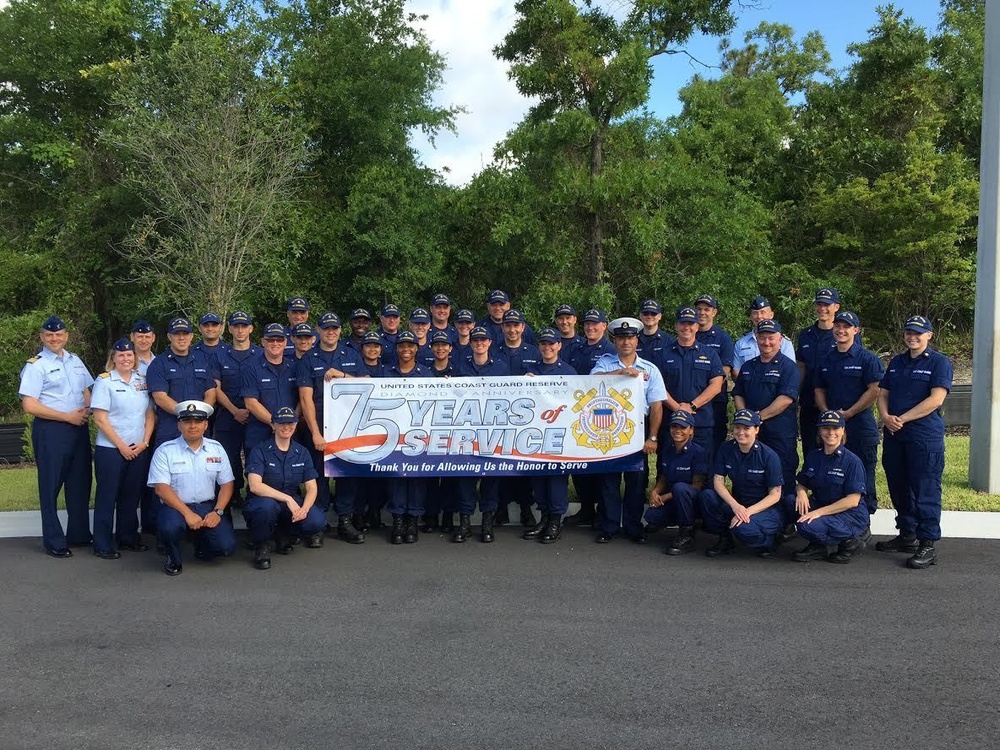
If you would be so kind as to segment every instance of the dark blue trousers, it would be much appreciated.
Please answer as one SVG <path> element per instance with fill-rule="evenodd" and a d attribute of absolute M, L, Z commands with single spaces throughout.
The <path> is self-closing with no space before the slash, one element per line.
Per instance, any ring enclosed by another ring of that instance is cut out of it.
<path fill-rule="evenodd" d="M 698 492 L 692 485 L 682 482 L 676 482 L 671 487 L 672 499 L 660 507 L 650 507 L 645 511 L 644 518 L 647 524 L 657 527 L 663 527 L 676 525 L 690 527 L 694 525 Z"/>
<path fill-rule="evenodd" d="M 216 429 L 214 438 L 221 443 L 229 459 L 235 480 L 234 487 L 234 496 L 241 491 L 245 484 L 243 456 L 246 426 L 238 423 L 233 422 L 225 425 L 222 429 Z"/>
<path fill-rule="evenodd" d="M 148 448 L 131 461 L 126 460 L 116 448 L 97 446 L 94 450 L 94 462 L 96 481 L 94 520 L 94 548 L 95 552 L 110 553 L 116 550 L 116 541 L 121 544 L 136 545 L 139 541 L 138 507 L 145 490 L 151 454 Z"/>
<path fill-rule="evenodd" d="M 712 400 L 713 417 L 714 421 L 713 428 L 713 454 L 728 438 L 729 433 L 728 420 L 728 398 L 717 401 Z"/>
<path fill-rule="evenodd" d="M 802 442 L 804 455 L 816 448 L 821 446 L 818 437 L 818 429 L 817 424 L 820 412 L 815 405 L 804 405 L 800 403 L 798 418 L 799 424 L 799 432 Z"/>
<path fill-rule="evenodd" d="M 859 457 L 863 465 L 866 478 L 866 494 L 864 500 L 870 514 L 874 514 L 878 507 L 875 477 L 878 458 L 878 448 L 879 442 L 877 436 L 860 439 L 852 441 L 850 432 L 848 428 L 846 448 Z"/>
<path fill-rule="evenodd" d="M 383 478 L 375 477 L 371 478 L 356 478 L 353 513 L 363 513 L 367 510 L 371 512 L 380 512 L 386 504 L 388 486 L 391 480 Z M 338 488 L 343 478 L 338 478 Z"/>
<path fill-rule="evenodd" d="M 321 533 L 326 529 L 326 514 L 314 503 L 307 512 L 306 517 L 298 522 L 292 522 L 291 512 L 285 504 L 274 499 L 250 494 L 247 498 L 242 510 L 252 541 L 259 542 L 271 540 L 280 528 L 283 533 L 296 536 L 306 537 Z M 296 495 L 292 496 L 301 504 L 302 498 Z"/>
<path fill-rule="evenodd" d="M 425 515 L 435 516 L 439 513 L 455 513 L 458 506 L 459 484 L 459 477 L 429 478 Z"/>
<path fill-rule="evenodd" d="M 427 490 L 427 479 L 423 477 L 400 477 L 389 480 L 388 499 L 386 509 L 393 515 L 423 516 Z"/>
<path fill-rule="evenodd" d="M 750 521 L 731 529 L 733 536 L 744 545 L 756 550 L 769 549 L 773 544 L 776 536 L 783 526 L 782 515 L 775 505 L 751 516 Z M 711 533 L 722 534 L 730 529 L 730 523 L 734 515 L 728 504 L 713 489 L 707 489 L 698 494 L 705 530 Z"/>
<path fill-rule="evenodd" d="M 824 516 L 807 523 L 799 523 L 795 525 L 800 536 L 808 541 L 816 544 L 831 545 L 860 537 L 868 526 L 866 517 L 863 521 L 861 517 L 867 514 L 857 514 L 848 511 L 829 516 Z"/>
<path fill-rule="evenodd" d="M 85 545 L 91 542 L 89 507 L 92 477 L 91 464 L 91 449 L 88 427 L 35 417 L 32 423 L 32 441 L 36 464 L 42 526 L 43 546 L 49 550 L 59 550 L 71 545 Z M 64 490 L 68 521 L 65 535 L 57 513 L 57 500 L 60 490 Z"/>
<path fill-rule="evenodd" d="M 161 504 L 161 508 L 158 520 L 158 538 L 165 548 L 168 559 L 178 564 L 182 563 L 180 545 L 182 540 L 188 532 L 188 527 L 181 513 L 165 504 Z M 223 517 L 215 528 L 195 531 L 196 539 L 195 544 L 200 547 L 206 558 L 227 557 L 234 553 L 237 543 L 234 529 L 229 518 Z M 215 504 L 214 500 L 191 504 L 187 507 L 203 518 L 213 511 Z"/>
<path fill-rule="evenodd" d="M 458 486 L 458 512 L 463 515 L 471 515 L 475 513 L 477 502 L 477 482 L 479 486 L 479 510 L 484 513 L 497 510 L 499 502 L 499 494 L 498 479 L 494 477 L 484 477 L 480 479 L 474 476 L 463 476 L 457 478 Z"/>
<path fill-rule="evenodd" d="M 544 514 L 554 514 L 562 518 L 568 510 L 568 491 L 569 475 L 553 475 L 549 476 L 530 477 L 535 501 L 540 512 Z"/>
<path fill-rule="evenodd" d="M 601 528 L 605 533 L 614 535 L 622 531 L 631 536 L 635 536 L 643 531 L 642 518 L 645 495 L 644 472 L 640 470 L 631 472 L 599 474 L 603 509 L 601 520 Z M 624 476 L 624 494 L 621 490 L 621 484 Z"/>
<path fill-rule="evenodd" d="M 928 445 L 921 442 L 901 441 L 886 434 L 883 443 L 882 465 L 885 472 L 891 501 L 897 513 L 896 525 L 902 534 L 914 535 L 920 540 L 936 541 L 941 538 L 940 522 L 941 511 L 942 478 L 944 463 L 944 444 Z"/>
<path fill-rule="evenodd" d="M 796 474 L 799 462 L 797 447 L 797 439 L 795 435 L 776 435 L 769 432 L 765 437 L 765 432 L 762 428 L 760 435 L 761 442 L 774 450 L 777 454 L 781 463 L 783 484 L 782 495 L 782 501 L 779 505 L 786 524 L 794 522 L 798 517 L 794 511 L 794 502 L 797 486 Z"/>

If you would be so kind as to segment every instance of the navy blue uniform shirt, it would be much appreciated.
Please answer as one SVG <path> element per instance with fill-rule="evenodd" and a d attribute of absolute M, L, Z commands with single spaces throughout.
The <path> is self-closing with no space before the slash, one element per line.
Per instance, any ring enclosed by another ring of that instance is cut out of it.
<path fill-rule="evenodd" d="M 780 414 L 767 420 L 761 429 L 775 436 L 794 437 L 797 433 L 796 403 L 799 392 L 799 371 L 796 363 L 779 352 L 770 362 L 766 363 L 758 356 L 746 362 L 740 370 L 733 392 L 734 397 L 739 395 L 745 400 L 746 408 L 759 411 L 767 407 L 779 396 L 789 396 L 793 402 Z"/>
<path fill-rule="evenodd" d="M 804 364 L 804 373 L 800 385 L 800 404 L 808 408 L 815 406 L 814 393 L 814 371 L 830 349 L 835 347 L 832 328 L 825 330 L 820 328 L 815 323 L 800 332 L 797 341 L 796 352 L 796 362 Z"/>
<path fill-rule="evenodd" d="M 638 334 L 638 338 L 636 352 L 639 357 L 658 365 L 661 356 L 669 347 L 673 345 L 675 338 L 661 329 L 652 334 L 647 334 L 643 331 Z"/>
<path fill-rule="evenodd" d="M 916 358 L 912 358 L 907 350 L 892 359 L 879 387 L 888 391 L 888 413 L 898 416 L 912 408 L 929 396 L 932 388 L 942 387 L 950 391 L 952 386 L 953 368 L 949 359 L 939 352 L 929 348 Z M 908 423 L 892 437 L 896 440 L 942 444 L 944 436 L 944 421 L 940 408 L 926 416 Z"/>
<path fill-rule="evenodd" d="M 356 350 L 340 345 L 333 351 L 326 351 L 316 346 L 297 361 L 295 372 L 296 387 L 313 387 L 312 400 L 315 406 L 318 422 L 322 425 L 324 398 L 324 374 L 332 367 L 349 374 L 353 373 L 362 357 Z"/>
<path fill-rule="evenodd" d="M 527 372 L 536 375 L 546 376 L 547 375 L 577 375 L 578 373 L 566 362 L 558 358 L 555 363 L 549 364 L 539 361 L 533 364 L 527 368 Z"/>
<path fill-rule="evenodd" d="M 615 347 L 609 340 L 603 337 L 600 341 L 592 345 L 586 342 L 577 349 L 574 359 L 570 363 L 579 374 L 584 375 L 589 375 L 593 369 L 598 359 L 605 354 L 617 354 Z"/>
<path fill-rule="evenodd" d="M 690 440 L 677 451 L 672 443 L 668 446 L 665 445 L 658 460 L 658 478 L 665 478 L 668 487 L 678 482 L 690 484 L 696 475 L 708 476 L 708 457 L 703 447 Z"/>
<path fill-rule="evenodd" d="M 298 404 L 298 390 L 296 382 L 296 371 L 298 360 L 285 357 L 279 365 L 271 365 L 264 355 L 258 358 L 247 360 L 243 369 L 243 398 L 256 398 L 272 416 L 282 407 L 288 407 L 295 410 Z M 260 421 L 253 417 L 251 423 Z"/>
<path fill-rule="evenodd" d="M 861 494 L 861 500 L 856 508 L 849 511 L 867 526 L 869 514 L 864 498 L 866 494 L 866 476 L 860 459 L 844 447 L 840 448 L 828 455 L 820 448 L 812 450 L 807 454 L 802 469 L 797 476 L 797 482 L 812 493 L 811 509 L 831 505 L 849 494 L 856 493 Z"/>
<path fill-rule="evenodd" d="M 572 337 L 566 338 L 560 337 L 561 348 L 559 354 L 559 359 L 571 365 L 578 349 L 585 345 L 586 341 L 582 336 L 574 334 Z"/>
<path fill-rule="evenodd" d="M 191 349 L 186 356 L 178 357 L 169 347 L 166 352 L 156 357 L 148 367 L 146 379 L 151 397 L 155 392 L 164 392 L 177 403 L 190 399 L 203 400 L 207 391 L 215 388 L 215 381 L 220 378 L 213 362 L 203 352 Z M 180 435 L 174 414 L 156 406 L 157 422 L 156 433 L 159 440 L 168 440 Z"/>
<path fill-rule="evenodd" d="M 510 348 L 505 344 L 490 347 L 494 357 L 506 360 L 510 375 L 525 375 L 531 366 L 541 362 L 541 355 L 536 346 L 523 342 L 518 348 Z"/>
<path fill-rule="evenodd" d="M 707 388 L 711 379 L 725 376 L 721 362 L 714 350 L 696 343 L 690 347 L 684 347 L 675 341 L 660 354 L 659 366 L 668 394 L 677 402 L 691 402 Z M 695 427 L 711 427 L 714 423 L 714 411 L 705 404 L 701 404 L 699 409 L 693 414 Z M 661 432 L 668 431 L 661 428 Z"/>
<path fill-rule="evenodd" d="M 242 389 L 242 371 L 244 363 L 252 358 L 262 356 L 263 350 L 259 346 L 252 344 L 245 350 L 236 350 L 230 347 L 216 356 L 216 364 L 218 368 L 219 380 L 221 389 L 236 408 L 241 409 L 245 408 Z M 216 431 L 236 424 L 235 418 L 224 408 L 218 408 L 216 412 Z"/>
<path fill-rule="evenodd" d="M 273 437 L 254 446 L 247 459 L 246 474 L 258 474 L 265 484 L 272 488 L 295 497 L 302 497 L 301 486 L 304 482 L 319 478 L 310 454 L 301 444 L 291 440 L 289 449 L 285 452 L 278 450 Z"/>
<path fill-rule="evenodd" d="M 497 358 L 491 357 L 482 365 L 477 365 L 471 356 L 460 362 L 457 371 L 457 376 L 504 376 L 510 374 L 506 361 Z"/>
<path fill-rule="evenodd" d="M 770 448 L 757 440 L 746 454 L 742 452 L 735 440 L 728 440 L 719 448 L 714 463 L 713 474 L 729 478 L 732 483 L 732 495 L 744 506 L 752 505 L 764 498 L 772 487 L 780 487 L 783 483 L 782 467 L 778 455 Z"/>
<path fill-rule="evenodd" d="M 826 390 L 826 403 L 828 409 L 837 410 L 847 409 L 854 405 L 865 391 L 869 384 L 880 381 L 884 375 L 884 367 L 876 355 L 863 347 L 857 339 L 847 352 L 841 352 L 835 347 L 825 352 L 819 361 L 815 371 L 814 386 Z M 851 417 L 847 422 L 847 428 L 852 438 L 868 436 L 877 440 L 878 430 L 871 408 Z"/>
<path fill-rule="evenodd" d="M 696 334 L 696 340 L 702 345 L 713 349 L 719 357 L 722 366 L 732 368 L 734 353 L 734 342 L 731 335 L 714 325 L 710 329 L 703 331 L 699 329 Z M 727 402 L 728 378 L 724 378 L 721 393 L 714 398 L 712 402 Z"/>

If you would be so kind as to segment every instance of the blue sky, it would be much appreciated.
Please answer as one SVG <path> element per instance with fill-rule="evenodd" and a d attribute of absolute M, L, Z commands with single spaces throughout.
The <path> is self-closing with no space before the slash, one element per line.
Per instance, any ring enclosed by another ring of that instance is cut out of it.
<path fill-rule="evenodd" d="M 521 119 L 529 104 L 506 77 L 506 66 L 495 59 L 491 52 L 515 22 L 514 0 L 407 0 L 408 10 L 429 16 L 421 25 L 434 48 L 445 56 L 449 67 L 437 98 L 440 104 L 465 106 L 466 112 L 456 117 L 457 135 L 441 134 L 433 147 L 418 134 L 412 139 L 424 162 L 442 173 L 447 181 L 460 186 L 491 162 L 493 146 Z M 742 10 L 732 38 L 735 46 L 742 46 L 744 33 L 765 20 L 790 24 L 799 38 L 812 29 L 822 33 L 837 69 L 845 67 L 851 62 L 846 50 L 848 44 L 866 39 L 868 29 L 876 23 L 876 0 L 841 0 L 832 4 L 815 0 L 759 0 L 756 8 Z M 682 55 L 667 55 L 654 60 L 654 79 L 648 108 L 663 117 L 678 113 L 679 107 L 676 92 L 696 73 L 711 77 L 719 71 L 703 68 Z M 895 5 L 932 32 L 939 24 L 940 0 L 906 0 Z M 687 46 L 692 55 L 704 62 L 718 65 L 718 38 L 696 38 Z M 626 0 L 594 0 L 609 9 L 621 7 Z"/>

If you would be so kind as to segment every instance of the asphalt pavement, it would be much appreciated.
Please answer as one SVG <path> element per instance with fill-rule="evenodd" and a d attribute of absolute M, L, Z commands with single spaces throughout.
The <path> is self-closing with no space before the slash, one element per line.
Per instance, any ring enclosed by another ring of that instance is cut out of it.
<path fill-rule="evenodd" d="M 1000 730 L 1000 577 L 997 573 L 1000 540 L 946 540 L 940 543 L 940 563 L 927 571 L 906 570 L 901 556 L 868 552 L 847 566 L 760 559 L 746 552 L 712 561 L 700 553 L 713 539 L 701 536 L 697 553 L 674 559 L 661 553 L 664 532 L 642 548 L 624 540 L 596 546 L 591 533 L 571 528 L 554 546 L 522 541 L 519 528 L 505 527 L 493 545 L 448 543 L 443 536 L 421 535 L 418 545 L 390 546 L 382 534 L 357 547 L 328 539 L 324 548 L 274 557 L 271 571 L 255 571 L 242 545 L 235 558 L 206 564 L 194 560 L 188 547 L 182 576 L 170 579 L 161 572 L 162 558 L 151 551 L 105 562 L 80 549 L 69 561 L 45 557 L 38 539 L 0 539 L 0 749 L 125 748 L 160 750 L 255 748 L 796 748 L 995 748 Z M 785 545 L 786 556 L 802 542 Z"/>

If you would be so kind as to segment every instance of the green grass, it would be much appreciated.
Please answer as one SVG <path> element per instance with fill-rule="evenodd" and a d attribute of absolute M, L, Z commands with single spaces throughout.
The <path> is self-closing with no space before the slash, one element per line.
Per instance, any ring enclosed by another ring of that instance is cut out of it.
<path fill-rule="evenodd" d="M 970 438 L 966 436 L 950 436 L 945 438 L 946 446 L 946 462 L 943 479 L 943 509 L 950 510 L 1000 512 L 1000 496 L 977 492 L 968 487 L 968 469 Z M 39 505 L 35 470 L 33 466 L 0 468 L 0 511 L 37 510 Z M 876 476 L 877 488 L 881 507 L 891 507 L 883 473 L 880 468 Z M 571 486 L 571 500 L 576 500 Z M 59 507 L 64 507 L 60 496 Z"/>

